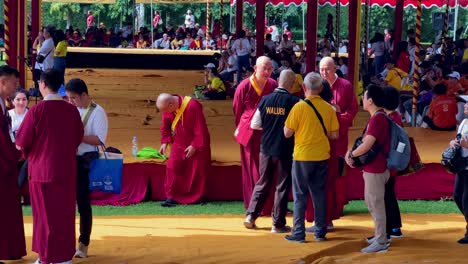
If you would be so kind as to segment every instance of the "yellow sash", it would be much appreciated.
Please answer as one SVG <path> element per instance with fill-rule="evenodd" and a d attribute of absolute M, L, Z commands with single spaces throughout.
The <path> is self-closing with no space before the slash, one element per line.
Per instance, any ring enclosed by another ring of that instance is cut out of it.
<path fill-rule="evenodd" d="M 192 98 L 188 96 L 185 96 L 180 107 L 176 110 L 176 115 L 172 123 L 171 128 L 173 135 L 175 131 L 175 128 L 177 124 L 182 116 L 189 102 Z"/>
<path fill-rule="evenodd" d="M 256 80 L 255 76 L 255 72 L 250 78 L 250 82 L 256 92 L 258 96 L 261 96 L 262 92 L 262 89 L 266 84 L 266 82 L 264 83 L 262 88 L 259 85 Z"/>

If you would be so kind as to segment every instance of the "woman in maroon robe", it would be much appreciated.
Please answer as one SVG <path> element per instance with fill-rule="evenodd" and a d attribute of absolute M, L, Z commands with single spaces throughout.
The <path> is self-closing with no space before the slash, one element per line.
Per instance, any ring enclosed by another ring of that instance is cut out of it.
<path fill-rule="evenodd" d="M 17 70 L 8 66 L 2 66 L 0 69 L 0 210 L 1 214 L 0 221 L 0 260 L 12 260 L 19 259 L 26 255 L 26 250 L 20 192 L 18 184 L 18 176 L 17 163 L 20 156 L 11 139 L 11 120 L 8 115 L 5 99 L 15 92 L 19 75 Z"/>

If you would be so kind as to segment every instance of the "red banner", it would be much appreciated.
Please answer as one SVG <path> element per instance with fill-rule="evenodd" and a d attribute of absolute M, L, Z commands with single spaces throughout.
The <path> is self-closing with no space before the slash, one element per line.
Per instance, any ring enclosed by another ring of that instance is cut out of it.
<path fill-rule="evenodd" d="M 447 1 L 445 0 L 422 0 L 422 4 L 424 8 L 437 7 L 444 7 Z M 293 4 L 296 5 L 300 5 L 306 2 L 305 0 L 270 0 L 266 2 L 276 6 L 282 4 L 289 5 Z M 371 6 L 382 6 L 380 7 L 386 6 L 395 7 L 396 3 L 396 0 L 370 0 Z M 404 0 L 404 7 L 410 7 L 416 8 L 417 4 L 417 0 Z M 319 5 L 323 6 L 326 5 L 336 5 L 337 0 L 319 0 Z M 464 8 L 468 7 L 468 0 L 458 0 L 459 6 Z M 457 1 L 455 0 L 449 0 L 449 6 L 454 7 Z M 341 5 L 348 5 L 350 0 L 340 0 Z M 254 5 L 256 2 L 256 0 L 244 0 L 244 2 Z M 231 0 L 232 5 L 236 0 Z M 364 3 L 365 3 L 365 0 L 360 0 Z"/>

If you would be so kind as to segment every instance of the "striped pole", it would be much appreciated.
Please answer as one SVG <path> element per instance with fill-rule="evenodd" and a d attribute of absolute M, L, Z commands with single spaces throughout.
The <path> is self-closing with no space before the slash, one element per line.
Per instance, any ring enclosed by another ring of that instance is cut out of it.
<path fill-rule="evenodd" d="M 26 0 L 19 0 L 18 7 L 18 23 L 19 28 L 18 33 L 17 43 L 19 43 L 18 48 L 18 58 L 17 62 L 18 68 L 20 75 L 19 82 L 20 86 L 24 88 L 26 87 L 27 59 L 28 54 L 27 51 L 27 32 L 26 11 L 27 7 L 26 6 Z"/>
<path fill-rule="evenodd" d="M 209 43 L 208 42 L 208 37 L 210 33 L 210 2 L 211 1 L 207 0 L 206 5 L 206 30 L 205 35 L 206 47 L 204 47 L 208 50 Z"/>
<path fill-rule="evenodd" d="M 419 68 L 420 58 L 419 54 L 420 48 L 421 24 L 422 4 L 422 0 L 418 0 L 417 4 L 416 25 L 415 38 L 416 42 L 415 51 L 415 56 L 413 68 L 414 69 L 413 76 L 413 88 L 412 111 L 412 117 L 411 119 L 413 128 L 416 124 L 417 114 L 417 99 L 419 92 Z"/>
<path fill-rule="evenodd" d="M 335 56 L 338 60 L 339 56 L 339 36 L 340 18 L 340 0 L 337 0 L 336 3 L 336 13 L 335 17 L 336 21 L 336 27 L 335 25 L 336 31 L 335 36 L 336 34 L 335 45 L 336 49 L 335 54 Z"/>
<path fill-rule="evenodd" d="M 224 5 L 223 0 L 221 0 L 220 3 L 220 17 L 219 21 L 220 25 L 220 34 L 222 35 L 224 31 L 223 29 L 224 27 L 224 18 L 223 13 Z"/>
<path fill-rule="evenodd" d="M 4 39 L 5 57 L 5 61 L 7 65 L 10 65 L 10 33 L 11 35 L 10 30 L 10 0 L 4 0 L 4 23 L 5 21 L 4 30 L 5 30 L 4 35 Z"/>
<path fill-rule="evenodd" d="M 370 5 L 370 1 L 368 0 L 366 0 L 365 4 L 364 19 L 364 45 L 363 64 L 365 68 L 364 71 L 366 74 L 368 71 L 368 60 L 367 43 L 369 43 L 369 21 Z"/>
<path fill-rule="evenodd" d="M 444 16 L 444 20 L 443 37 L 442 57 L 442 62 L 445 62 L 445 59 L 447 51 L 447 46 L 446 39 L 448 31 L 448 27 L 449 11 L 449 0 L 447 0 L 446 4 L 446 8 Z"/>

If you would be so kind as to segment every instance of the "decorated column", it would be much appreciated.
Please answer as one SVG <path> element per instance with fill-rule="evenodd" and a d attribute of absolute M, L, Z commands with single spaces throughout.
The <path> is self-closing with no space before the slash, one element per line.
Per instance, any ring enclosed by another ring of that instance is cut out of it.
<path fill-rule="evenodd" d="M 41 9 L 42 1 L 40 0 L 31 0 L 31 36 L 33 40 L 33 42 L 38 35 L 38 34 L 41 28 Z M 35 61 L 35 57 L 34 55 L 31 61 L 33 67 L 34 67 Z"/>
<path fill-rule="evenodd" d="M 419 54 L 420 48 L 421 23 L 422 5 L 422 0 L 418 0 L 417 4 L 416 25 L 415 38 L 416 42 L 415 51 L 415 58 L 413 66 L 414 71 L 413 74 L 413 88 L 412 111 L 412 117 L 411 119 L 413 128 L 416 124 L 417 114 L 417 98 L 419 94 L 419 68 L 420 58 Z"/>
<path fill-rule="evenodd" d="M 306 32 L 306 73 L 312 72 L 316 70 L 315 68 L 316 64 L 315 62 L 316 58 L 317 50 L 317 33 L 316 35 L 318 24 L 318 0 L 307 0 L 307 14 L 306 25 L 307 23 Z"/>
<path fill-rule="evenodd" d="M 208 49 L 209 44 L 208 41 L 208 37 L 210 33 L 210 27 L 211 29 L 210 22 L 210 2 L 211 1 L 207 0 L 206 5 L 206 23 L 205 38 L 206 46 L 205 44 L 205 49 Z"/>
<path fill-rule="evenodd" d="M 27 35 L 27 31 L 26 8 L 26 0 L 18 0 L 19 4 L 18 9 L 18 23 L 19 27 L 17 40 L 19 44 L 18 47 L 18 59 L 17 61 L 18 69 L 20 73 L 20 77 L 19 82 L 21 87 L 25 88 L 26 84 L 27 62 L 27 55 L 28 57 L 27 48 L 27 41 L 28 43 Z"/>
<path fill-rule="evenodd" d="M 447 0 L 446 3 L 446 8 L 444 16 L 444 22 L 443 35 L 442 33 L 443 38 L 442 43 L 443 43 L 442 52 L 442 62 L 445 62 L 445 60 L 447 52 L 447 43 L 446 39 L 447 39 L 448 28 L 449 10 L 449 0 Z"/>
<path fill-rule="evenodd" d="M 341 7 L 340 0 L 336 0 L 336 8 L 335 23 L 336 21 L 335 30 L 335 46 L 336 50 L 335 53 L 335 57 L 338 58 L 339 56 L 339 41 L 340 35 L 339 37 L 340 25 L 340 9 Z"/>
<path fill-rule="evenodd" d="M 13 67 L 18 68 L 18 63 L 17 59 L 18 53 L 17 54 L 18 48 L 18 0 L 4 0 L 4 11 L 5 29 L 4 38 L 5 56 L 5 60 L 6 64 Z"/>

